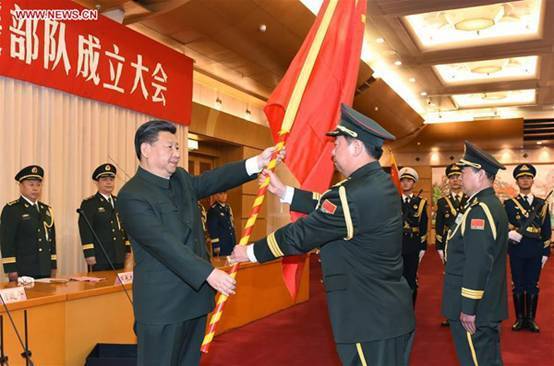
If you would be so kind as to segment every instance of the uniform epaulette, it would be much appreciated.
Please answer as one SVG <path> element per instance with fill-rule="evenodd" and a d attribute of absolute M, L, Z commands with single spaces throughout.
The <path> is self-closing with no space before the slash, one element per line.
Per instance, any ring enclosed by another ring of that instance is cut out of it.
<path fill-rule="evenodd" d="M 51 208 L 51 206 L 43 202 L 39 201 L 37 202 L 40 203 L 42 205 L 43 205 L 48 208 Z"/>
<path fill-rule="evenodd" d="M 19 199 L 15 199 L 17 200 L 14 200 L 10 202 L 7 203 L 8 206 L 11 206 L 19 202 Z"/>
<path fill-rule="evenodd" d="M 96 195 L 92 195 L 87 197 L 83 200 L 89 200 L 94 198 L 95 196 Z"/>
<path fill-rule="evenodd" d="M 333 187 L 338 187 L 342 185 L 344 183 L 350 179 L 348 178 L 346 179 L 345 179 L 339 182 L 332 186 Z"/>

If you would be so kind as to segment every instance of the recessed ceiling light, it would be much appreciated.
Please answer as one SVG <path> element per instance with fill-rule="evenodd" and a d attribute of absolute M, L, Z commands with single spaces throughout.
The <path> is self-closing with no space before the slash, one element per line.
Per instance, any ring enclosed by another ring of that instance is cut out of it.
<path fill-rule="evenodd" d="M 428 95 L 427 92 L 423 91 L 419 94 L 422 96 L 427 96 Z"/>
<path fill-rule="evenodd" d="M 260 24 L 259 26 L 259 30 L 260 32 L 264 32 L 268 29 L 267 28 L 266 24 Z"/>
<path fill-rule="evenodd" d="M 536 144 L 538 145 L 542 145 L 542 141 L 537 141 Z"/>
<path fill-rule="evenodd" d="M 403 65 L 401 64 L 403 63 L 399 60 L 397 60 L 393 63 L 397 66 Z"/>
<path fill-rule="evenodd" d="M 384 38 L 380 37 L 376 39 L 376 42 L 380 44 L 384 43 L 385 42 Z"/>
<path fill-rule="evenodd" d="M 379 109 L 378 105 L 377 107 L 376 105 L 374 108 L 374 111 L 378 111 Z"/>
<path fill-rule="evenodd" d="M 417 80 L 413 77 L 409 78 L 409 80 L 411 83 L 415 83 L 416 81 Z"/>
<path fill-rule="evenodd" d="M 421 142 L 417 142 L 417 146 L 420 146 L 421 144 Z"/>
<path fill-rule="evenodd" d="M 494 19 L 481 17 L 474 18 L 464 19 L 458 22 L 454 25 L 455 29 L 463 31 L 478 31 L 492 27 L 495 23 Z"/>

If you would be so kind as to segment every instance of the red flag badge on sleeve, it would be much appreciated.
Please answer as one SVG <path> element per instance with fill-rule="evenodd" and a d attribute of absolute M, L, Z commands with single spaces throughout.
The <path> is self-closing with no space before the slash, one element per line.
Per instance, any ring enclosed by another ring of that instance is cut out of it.
<path fill-rule="evenodd" d="M 476 230 L 484 230 L 485 226 L 485 220 L 483 219 L 472 219 L 470 223 L 471 225 L 471 229 Z"/>
<path fill-rule="evenodd" d="M 332 216 L 335 212 L 337 208 L 337 206 L 331 202 L 327 199 L 326 199 L 321 206 L 322 211 L 325 213 L 332 214 Z"/>

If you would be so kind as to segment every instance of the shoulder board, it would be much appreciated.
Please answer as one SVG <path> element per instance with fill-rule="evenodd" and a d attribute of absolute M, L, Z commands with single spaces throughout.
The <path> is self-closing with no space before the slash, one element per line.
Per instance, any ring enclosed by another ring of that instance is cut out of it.
<path fill-rule="evenodd" d="M 536 200 L 537 202 L 541 202 L 541 203 L 545 201 L 544 198 L 536 196 L 534 197 L 534 201 Z"/>
<path fill-rule="evenodd" d="M 96 195 L 92 195 L 90 196 L 89 196 L 84 199 L 85 201 L 93 199 L 97 196 Z"/>
<path fill-rule="evenodd" d="M 344 183 L 350 179 L 348 178 L 346 179 L 345 179 L 339 182 L 332 186 L 333 187 L 338 187 L 342 185 Z"/>
<path fill-rule="evenodd" d="M 19 199 L 15 199 L 17 200 L 14 200 L 10 202 L 9 202 L 6 204 L 10 206 L 14 205 L 19 202 Z"/>
<path fill-rule="evenodd" d="M 43 205 L 48 208 L 51 208 L 51 206 L 43 202 L 39 201 L 37 202 L 42 205 Z"/>

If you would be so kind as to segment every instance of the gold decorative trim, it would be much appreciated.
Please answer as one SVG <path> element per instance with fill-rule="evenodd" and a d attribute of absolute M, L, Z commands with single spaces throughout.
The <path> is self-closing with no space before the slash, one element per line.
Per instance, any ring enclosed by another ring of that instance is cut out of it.
<path fill-rule="evenodd" d="M 466 332 L 467 338 L 471 353 L 473 361 L 475 365 L 476 366 L 478 366 L 478 363 L 475 350 L 471 336 L 472 335 L 468 332 Z"/>
<path fill-rule="evenodd" d="M 360 343 L 356 343 L 356 347 L 358 355 L 360 359 L 362 366 L 367 366 L 367 365 L 363 351 L 362 347 Z"/>
<path fill-rule="evenodd" d="M 16 257 L 5 257 L 7 258 L 2 258 L 2 264 L 9 264 L 16 263 Z"/>
<path fill-rule="evenodd" d="M 488 207 L 484 202 L 480 202 L 479 204 L 483 209 L 487 218 L 489 221 L 491 228 L 494 240 L 496 240 L 497 236 L 497 232 L 495 223 L 492 215 L 489 208 Z"/>
<path fill-rule="evenodd" d="M 268 246 L 270 250 L 274 257 L 280 257 L 284 256 L 284 254 L 281 250 L 276 240 L 275 236 L 275 232 L 273 232 L 268 235 L 267 240 Z"/>
<path fill-rule="evenodd" d="M 462 287 L 461 291 L 461 295 L 464 297 L 471 299 L 478 300 L 482 299 L 484 295 L 484 290 L 475 290 L 464 288 Z"/>
<path fill-rule="evenodd" d="M 354 234 L 354 228 L 347 199 L 346 190 L 344 186 L 339 187 L 339 195 L 343 210 L 344 217 L 347 230 L 347 236 L 343 239 L 347 240 L 351 240 L 353 238 Z"/>
<path fill-rule="evenodd" d="M 82 249 L 85 250 L 94 249 L 94 244 L 92 243 L 88 243 L 83 245 L 82 244 Z"/>

